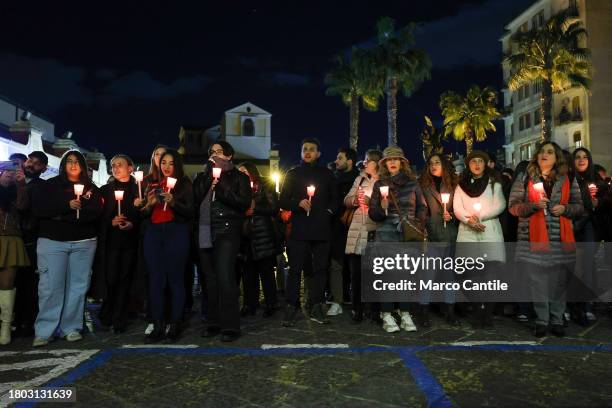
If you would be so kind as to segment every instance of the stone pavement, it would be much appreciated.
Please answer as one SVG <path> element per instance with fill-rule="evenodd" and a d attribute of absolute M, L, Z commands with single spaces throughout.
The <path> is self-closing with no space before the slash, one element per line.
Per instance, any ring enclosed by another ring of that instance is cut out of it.
<path fill-rule="evenodd" d="M 474 331 L 465 321 L 460 328 L 449 327 L 439 318 L 434 318 L 432 328 L 414 333 L 385 334 L 380 327 L 366 321 L 358 325 L 351 324 L 347 308 L 343 315 L 332 318 L 332 324 L 321 326 L 302 317 L 294 328 L 281 328 L 280 313 L 267 320 L 259 316 L 243 321 L 243 337 L 231 345 L 200 337 L 201 323 L 194 316 L 180 341 L 174 345 L 143 346 L 143 321 L 133 321 L 128 332 L 120 335 L 100 331 L 85 334 L 84 340 L 76 343 L 58 340 L 43 349 L 31 349 L 31 339 L 17 339 L 9 346 L 0 348 L 0 397 L 10 388 L 46 384 L 50 386 L 76 387 L 78 406 L 233 407 L 404 407 L 408 406 L 461 407 L 486 406 L 506 407 L 527 406 L 612 406 L 612 318 L 602 315 L 595 324 L 587 328 L 570 325 L 567 338 L 535 339 L 528 328 L 504 317 L 496 317 L 494 329 Z M 43 406 L 65 406 L 73 404 L 46 402 Z M 0 400 L 0 407 L 8 402 L 6 396 Z"/>

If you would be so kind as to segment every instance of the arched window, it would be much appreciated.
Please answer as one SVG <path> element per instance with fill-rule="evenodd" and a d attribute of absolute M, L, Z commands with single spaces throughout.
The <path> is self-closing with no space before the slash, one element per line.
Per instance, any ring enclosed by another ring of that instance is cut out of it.
<path fill-rule="evenodd" d="M 254 136 L 255 134 L 255 129 L 254 122 L 252 119 L 248 118 L 243 121 L 242 128 L 242 135 L 245 136 Z"/>
<path fill-rule="evenodd" d="M 576 131 L 573 136 L 574 147 L 577 148 L 582 147 L 583 145 L 580 131 Z"/>
<path fill-rule="evenodd" d="M 580 98 L 577 96 L 572 99 L 572 116 L 573 120 L 582 120 L 582 116 L 580 104 Z"/>

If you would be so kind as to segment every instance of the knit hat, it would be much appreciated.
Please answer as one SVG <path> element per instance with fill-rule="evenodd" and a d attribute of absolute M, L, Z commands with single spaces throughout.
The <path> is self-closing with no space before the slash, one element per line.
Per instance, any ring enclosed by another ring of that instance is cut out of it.
<path fill-rule="evenodd" d="M 15 162 L 9 161 L 0 161 L 0 172 L 7 171 L 14 171 L 18 170 L 19 166 L 14 163 Z"/>
<path fill-rule="evenodd" d="M 476 158 L 482 158 L 486 166 L 490 159 L 488 154 L 483 151 L 477 150 L 473 150 L 465 159 L 465 166 L 469 166 L 470 161 Z"/>
<path fill-rule="evenodd" d="M 403 151 L 400 147 L 394 146 L 390 146 L 386 148 L 385 148 L 383 152 L 383 157 L 379 162 L 379 166 L 383 166 L 386 160 L 393 158 L 402 160 L 409 164 L 409 162 L 406 158 Z"/>

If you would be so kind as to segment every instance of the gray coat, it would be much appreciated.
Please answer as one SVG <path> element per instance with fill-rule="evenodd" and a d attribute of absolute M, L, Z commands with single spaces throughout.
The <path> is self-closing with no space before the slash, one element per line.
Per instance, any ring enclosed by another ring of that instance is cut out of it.
<path fill-rule="evenodd" d="M 427 223 L 428 239 L 432 242 L 444 242 L 455 243 L 457 235 L 457 221 L 453 214 L 453 203 L 454 189 L 449 191 L 444 184 L 441 184 L 439 193 L 433 185 L 423 188 L 423 195 L 428 207 L 429 213 L 429 217 Z M 444 209 L 441 196 L 442 193 L 449 193 L 450 197 L 449 202 L 446 206 L 453 219 L 447 223 L 445 228 L 444 221 L 443 217 Z"/>
<path fill-rule="evenodd" d="M 427 211 L 427 204 L 423 196 L 422 190 L 416 180 L 410 178 L 402 172 L 395 176 L 376 181 L 373 189 L 368 213 L 372 220 L 379 223 L 375 236 L 375 242 L 401 242 L 400 223 L 400 217 L 391 199 L 391 194 L 395 194 L 395 196 L 403 216 L 405 216 L 410 220 L 416 220 L 425 225 L 428 216 Z M 380 186 L 390 186 L 388 214 L 387 216 L 381 205 L 381 201 Z"/>
<path fill-rule="evenodd" d="M 536 204 L 529 202 L 525 180 L 527 176 L 517 178 L 512 187 L 509 200 L 510 214 L 519 217 L 517 240 L 517 246 L 515 256 L 517 262 L 525 262 L 546 267 L 571 263 L 575 262 L 575 252 L 563 251 L 560 244 L 560 226 L 559 217 L 553 216 L 551 211 L 545 216 L 551 251 L 547 253 L 531 252 L 529 241 L 529 221 L 531 216 L 537 212 Z M 584 210 L 581 194 L 576 179 L 571 185 L 569 202 L 566 206 L 564 216 L 571 219 L 575 219 L 581 216 Z M 561 176 L 553 186 L 549 207 L 551 208 L 560 203 L 562 186 L 567 176 Z"/>

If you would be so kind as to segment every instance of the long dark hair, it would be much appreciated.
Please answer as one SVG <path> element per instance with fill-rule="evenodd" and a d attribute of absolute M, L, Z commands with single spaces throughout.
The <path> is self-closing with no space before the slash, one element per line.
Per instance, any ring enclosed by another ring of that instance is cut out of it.
<path fill-rule="evenodd" d="M 155 153 L 158 149 L 162 148 L 167 151 L 168 147 L 165 145 L 161 144 L 157 144 L 153 150 L 151 155 L 149 171 L 148 176 L 152 177 L 155 180 L 160 180 L 159 175 L 160 169 L 156 166 L 154 158 L 155 157 Z M 161 155 L 160 157 L 160 164 L 161 162 Z"/>
<path fill-rule="evenodd" d="M 177 150 L 173 149 L 167 149 L 164 154 L 161 155 L 160 160 L 160 168 L 158 169 L 157 178 L 158 180 L 162 180 L 164 178 L 163 174 L 161 170 L 161 163 L 166 155 L 172 156 L 174 164 L 173 165 L 174 167 L 172 177 L 176 178 L 178 182 L 179 181 L 183 180 L 185 175 L 184 170 L 184 164 L 182 156 Z"/>
<path fill-rule="evenodd" d="M 595 171 L 593 160 L 591 153 L 587 148 L 580 147 L 575 149 L 572 155 L 572 158 L 574 161 L 571 166 L 575 175 L 579 178 L 583 180 L 587 183 L 595 182 L 600 180 L 599 173 L 598 175 Z M 588 162 L 587 169 L 583 172 L 579 172 L 575 165 L 576 156 L 579 151 L 585 152 Z"/>
<path fill-rule="evenodd" d="M 435 157 L 438 157 L 441 163 L 442 171 L 442 182 L 446 188 L 450 191 L 454 191 L 458 181 L 451 164 L 448 159 L 442 155 L 435 153 L 430 155 L 425 164 L 425 167 L 421 173 L 419 180 L 421 187 L 424 188 L 434 185 L 433 179 L 429 170 L 430 161 Z"/>
<path fill-rule="evenodd" d="M 557 181 L 557 177 L 568 174 L 568 168 L 565 157 L 561 148 L 556 142 L 546 141 L 539 144 L 528 165 L 527 171 L 532 180 L 539 180 L 542 175 L 538 163 L 538 156 L 543 147 L 549 144 L 553 146 L 556 158 L 555 164 L 549 176 L 549 178 L 553 183 Z"/>
<path fill-rule="evenodd" d="M 261 179 L 261 175 L 255 164 L 254 164 L 250 162 L 242 162 L 237 166 L 238 168 L 243 167 L 248 171 L 249 175 L 250 178 L 253 183 L 257 185 L 262 186 Z"/>
<path fill-rule="evenodd" d="M 59 169 L 59 176 L 64 182 L 69 182 L 66 170 L 66 165 L 68 157 L 72 155 L 76 157 L 80 167 L 79 183 L 87 187 L 93 184 L 92 180 L 88 177 L 88 167 L 85 158 L 81 152 L 77 150 L 67 150 L 63 155 L 60 162 Z"/>

